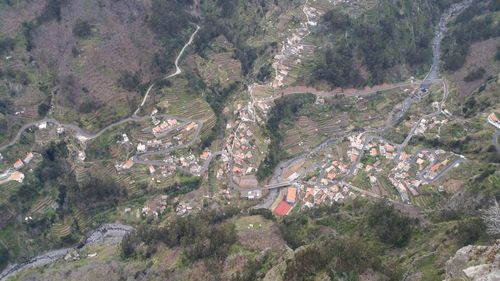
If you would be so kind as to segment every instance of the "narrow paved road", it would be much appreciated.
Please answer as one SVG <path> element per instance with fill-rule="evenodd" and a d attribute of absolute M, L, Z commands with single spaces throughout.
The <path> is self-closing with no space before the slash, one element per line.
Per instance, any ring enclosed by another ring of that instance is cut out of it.
<path fill-rule="evenodd" d="M 164 79 L 168 79 L 172 77 L 176 76 L 182 73 L 182 69 L 179 66 L 179 61 L 181 57 L 186 49 L 193 41 L 195 35 L 196 35 L 200 28 L 200 26 L 196 25 L 196 30 L 193 32 L 188 41 L 183 47 L 179 53 L 175 60 L 175 68 L 176 68 L 175 72 L 171 74 L 166 76 Z M 133 116 L 137 115 L 137 114 L 141 108 L 145 103 L 151 90 L 152 90 L 154 86 L 155 86 L 153 82 L 147 90 L 143 99 L 141 103 L 134 113 L 133 112 Z"/>
<path fill-rule="evenodd" d="M 70 129 L 76 133 L 76 137 L 82 137 L 85 139 L 90 139 L 97 138 L 105 132 L 115 127 L 123 124 L 129 122 L 133 122 L 142 121 L 150 117 L 148 116 L 137 117 L 137 113 L 144 104 L 147 98 L 149 93 L 155 85 L 151 84 L 147 91 L 143 100 L 135 112 L 129 117 L 122 119 L 107 126 L 103 128 L 98 132 L 93 134 L 84 130 L 78 126 L 74 124 L 64 123 L 52 118 L 44 118 L 38 121 L 31 122 L 24 125 L 20 128 L 14 138 L 8 143 L 4 145 L 0 146 L 0 152 L 4 150 L 18 142 L 23 132 L 32 127 L 44 122 L 52 124 L 63 127 L 66 129 Z M 193 42 L 194 37 L 200 28 L 197 24 L 196 29 L 191 36 L 188 41 L 183 47 L 179 53 L 175 61 L 175 65 L 176 71 L 173 73 L 165 77 L 164 79 L 170 78 L 182 73 L 182 71 L 178 64 L 181 57 L 185 51 L 188 46 Z"/>

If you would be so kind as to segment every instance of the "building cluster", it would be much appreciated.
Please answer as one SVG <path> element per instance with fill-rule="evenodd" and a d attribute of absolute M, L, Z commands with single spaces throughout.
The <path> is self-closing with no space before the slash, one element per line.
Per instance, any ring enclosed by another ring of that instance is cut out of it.
<path fill-rule="evenodd" d="M 290 65 L 296 65 L 302 63 L 303 54 L 305 49 L 310 49 L 310 46 L 303 43 L 304 38 L 309 34 L 309 26 L 316 26 L 317 22 L 313 20 L 319 17 L 319 12 L 313 7 L 305 5 L 302 10 L 306 16 L 306 21 L 302 22 L 292 35 L 282 42 L 282 48 L 280 52 L 275 55 L 273 64 L 272 65 L 275 70 L 276 75 L 274 81 L 270 82 L 272 87 L 276 88 L 284 86 L 284 79 L 288 76 L 290 69 Z"/>
<path fill-rule="evenodd" d="M 348 185 L 342 182 L 340 182 L 335 184 L 331 184 L 324 188 L 320 188 L 316 186 L 305 185 L 301 185 L 300 189 L 300 198 L 302 198 L 304 207 L 309 208 L 327 203 L 341 202 L 347 197 L 355 198 L 356 196 L 350 189 Z"/>
<path fill-rule="evenodd" d="M 141 215 L 144 217 L 151 217 L 155 219 L 157 218 L 166 211 L 167 207 L 167 205 L 168 195 L 161 195 L 156 197 L 151 200 L 143 207 L 141 211 Z"/>
<path fill-rule="evenodd" d="M 22 183 L 25 177 L 24 173 L 20 172 L 19 170 L 23 168 L 33 160 L 35 156 L 33 152 L 28 152 L 23 159 L 18 159 L 13 163 L 12 168 L 14 169 L 8 169 L 11 170 L 7 172 L 2 175 L 8 175 L 7 181 L 16 181 L 20 183 Z"/>
<path fill-rule="evenodd" d="M 178 123 L 177 119 L 168 119 L 160 123 L 160 121 L 156 119 L 152 119 L 153 124 L 157 125 L 156 126 L 152 128 L 152 132 L 156 137 L 160 136 L 173 127 L 177 125 L 178 125 Z"/>
<path fill-rule="evenodd" d="M 232 131 L 230 134 L 225 145 L 225 150 L 231 153 L 233 160 L 233 174 L 236 176 L 242 176 L 255 173 L 257 168 L 255 158 L 258 151 L 256 144 L 257 141 L 254 135 L 253 131 L 255 124 L 255 114 L 254 109 L 250 102 L 245 107 L 238 103 L 234 112 L 236 118 L 234 122 L 229 122 L 225 128 Z"/>
<path fill-rule="evenodd" d="M 326 186 L 320 186 L 307 183 L 301 183 L 299 182 L 287 188 L 285 195 L 279 202 L 274 210 L 274 213 L 279 216 L 283 216 L 288 215 L 292 208 L 300 201 L 302 208 L 314 208 L 314 207 L 326 204 L 339 203 L 344 201 L 346 197 L 355 198 L 357 195 L 350 189 L 349 185 L 343 182 L 340 182 Z"/>

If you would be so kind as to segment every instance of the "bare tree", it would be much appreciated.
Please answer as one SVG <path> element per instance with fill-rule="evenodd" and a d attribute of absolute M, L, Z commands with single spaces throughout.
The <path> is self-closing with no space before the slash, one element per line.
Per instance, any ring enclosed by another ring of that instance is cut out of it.
<path fill-rule="evenodd" d="M 482 217 L 486 225 L 487 229 L 487 233 L 493 237 L 500 236 L 500 208 L 499 204 L 498 204 L 495 199 L 495 203 L 489 208 L 484 211 L 483 210 L 483 215 Z"/>

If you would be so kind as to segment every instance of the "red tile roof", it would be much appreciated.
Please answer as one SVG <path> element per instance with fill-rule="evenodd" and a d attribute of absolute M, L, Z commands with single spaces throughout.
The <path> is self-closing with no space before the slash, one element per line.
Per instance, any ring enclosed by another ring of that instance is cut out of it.
<path fill-rule="evenodd" d="M 293 206 L 285 201 L 281 201 L 278 205 L 274 211 L 277 216 L 286 216 L 289 212 Z"/>

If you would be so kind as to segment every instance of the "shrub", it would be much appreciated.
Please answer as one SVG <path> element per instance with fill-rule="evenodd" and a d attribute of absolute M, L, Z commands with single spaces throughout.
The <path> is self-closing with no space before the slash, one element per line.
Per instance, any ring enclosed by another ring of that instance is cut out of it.
<path fill-rule="evenodd" d="M 482 220 L 479 218 L 473 217 L 475 218 L 465 219 L 459 222 L 456 237 L 457 241 L 460 246 L 464 246 L 472 244 L 479 240 L 485 232 L 486 228 Z"/>
<path fill-rule="evenodd" d="M 81 20 L 77 20 L 73 28 L 73 34 L 78 37 L 81 38 L 86 38 L 90 36 L 92 32 L 92 27 L 87 21 Z"/>
<path fill-rule="evenodd" d="M 481 79 L 482 78 L 483 78 L 486 71 L 483 67 L 479 67 L 479 68 L 473 70 L 468 73 L 463 79 L 464 81 L 469 82 Z"/>
<path fill-rule="evenodd" d="M 9 253 L 8 249 L 4 248 L 0 248 L 0 270 L 4 268 L 7 264 L 9 260 Z"/>
<path fill-rule="evenodd" d="M 118 85 L 124 89 L 128 91 L 138 91 L 140 84 L 141 81 L 140 76 L 138 72 L 134 73 L 133 73 L 129 71 L 122 71 L 119 79 L 118 80 Z"/>
<path fill-rule="evenodd" d="M 13 50 L 15 46 L 15 40 L 10 38 L 0 38 L 0 56 L 1 56 L 8 52 Z"/>

